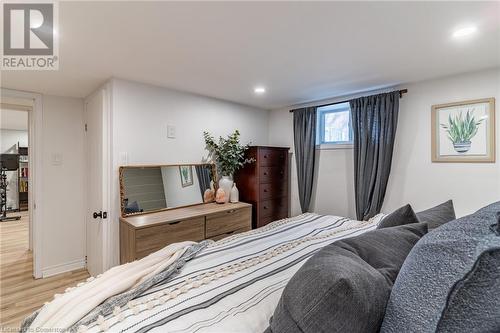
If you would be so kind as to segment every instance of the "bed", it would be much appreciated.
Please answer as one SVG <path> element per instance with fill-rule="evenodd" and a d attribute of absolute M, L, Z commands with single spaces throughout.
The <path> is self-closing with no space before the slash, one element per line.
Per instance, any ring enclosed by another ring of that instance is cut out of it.
<path fill-rule="evenodd" d="M 337 240 L 362 234 L 375 228 L 384 215 L 380 214 L 367 221 L 358 221 L 336 216 L 325 216 L 308 213 L 296 217 L 280 220 L 261 228 L 226 238 L 216 242 L 208 241 L 203 249 L 187 261 L 177 273 L 152 286 L 126 303 L 114 308 L 113 312 L 104 316 L 100 316 L 92 322 L 76 323 L 71 329 L 83 332 L 98 332 L 103 331 L 124 332 L 263 332 L 269 325 L 269 320 L 288 281 L 308 258 L 325 246 Z M 24 327 L 29 327 L 30 319 L 24 323 Z M 96 283 L 93 278 L 87 283 Z"/>

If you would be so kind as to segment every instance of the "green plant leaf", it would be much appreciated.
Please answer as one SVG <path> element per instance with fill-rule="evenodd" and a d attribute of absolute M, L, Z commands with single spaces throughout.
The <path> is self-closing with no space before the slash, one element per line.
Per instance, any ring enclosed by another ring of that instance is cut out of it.
<path fill-rule="evenodd" d="M 453 143 L 457 143 L 470 142 L 471 140 L 477 133 L 480 125 L 484 119 L 481 119 L 478 121 L 475 120 L 475 116 L 473 114 L 474 109 L 466 111 L 465 118 L 462 112 L 454 116 L 450 114 L 448 118 L 448 124 L 441 124 L 441 126 L 447 133 L 449 138 Z"/>
<path fill-rule="evenodd" d="M 243 164 L 251 163 L 255 161 L 254 159 L 245 159 L 244 157 L 245 151 L 249 148 L 249 144 L 245 145 L 240 145 L 239 140 L 240 133 L 237 129 L 231 134 L 226 137 L 228 138 L 219 137 L 217 144 L 213 137 L 207 132 L 203 133 L 205 141 L 206 147 L 209 153 L 209 158 L 215 162 L 221 176 L 232 176 L 239 169 L 245 165 Z"/>

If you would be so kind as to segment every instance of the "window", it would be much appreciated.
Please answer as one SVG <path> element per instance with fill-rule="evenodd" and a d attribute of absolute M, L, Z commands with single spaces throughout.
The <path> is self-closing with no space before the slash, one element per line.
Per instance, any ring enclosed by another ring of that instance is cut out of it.
<path fill-rule="evenodd" d="M 318 124 L 317 131 L 318 132 L 317 139 L 317 144 L 322 145 L 327 145 L 331 147 L 336 145 L 341 146 L 351 146 L 353 141 L 353 137 L 349 102 L 348 103 L 335 104 L 321 107 L 317 109 Z"/>

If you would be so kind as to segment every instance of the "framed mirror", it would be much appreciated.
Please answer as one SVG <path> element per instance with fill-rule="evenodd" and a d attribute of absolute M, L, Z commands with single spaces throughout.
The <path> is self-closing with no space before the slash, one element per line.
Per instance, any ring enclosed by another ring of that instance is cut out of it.
<path fill-rule="evenodd" d="M 175 165 L 133 166 L 122 166 L 119 170 L 121 213 L 123 217 L 133 215 L 143 214 L 177 208 L 201 204 L 205 203 L 204 200 L 204 194 L 207 189 L 210 189 L 211 183 L 216 184 L 216 170 L 214 164 L 177 164 Z"/>

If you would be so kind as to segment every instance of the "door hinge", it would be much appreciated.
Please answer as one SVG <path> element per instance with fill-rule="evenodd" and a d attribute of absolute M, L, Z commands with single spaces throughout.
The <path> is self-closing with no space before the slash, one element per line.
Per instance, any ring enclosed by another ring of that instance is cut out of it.
<path fill-rule="evenodd" d="M 85 132 L 87 132 L 88 128 L 87 124 L 85 124 L 84 127 Z"/>
<path fill-rule="evenodd" d="M 85 257 L 85 264 L 86 266 L 88 262 L 87 258 L 87 254 Z"/>

